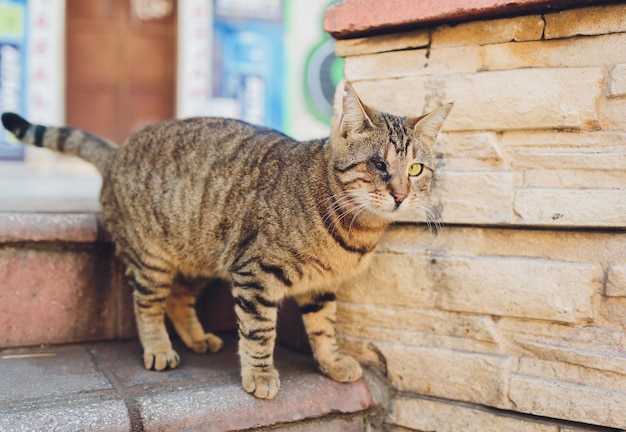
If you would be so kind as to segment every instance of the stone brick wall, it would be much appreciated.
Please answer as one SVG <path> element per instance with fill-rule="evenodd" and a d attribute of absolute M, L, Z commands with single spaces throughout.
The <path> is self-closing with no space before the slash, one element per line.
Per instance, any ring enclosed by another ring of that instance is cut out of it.
<path fill-rule="evenodd" d="M 337 41 L 336 52 L 345 58 L 345 73 L 365 103 L 400 115 L 419 115 L 449 101 L 456 103 L 437 145 L 438 163 L 434 197 L 441 209 L 443 227 L 437 235 L 416 220 L 393 227 L 378 249 L 370 269 L 342 289 L 339 322 L 343 344 L 363 362 L 378 368 L 388 377 L 392 393 L 386 430 L 451 431 L 545 431 L 626 429 L 626 4 L 607 5 L 434 27 L 416 27 L 410 31 Z"/>

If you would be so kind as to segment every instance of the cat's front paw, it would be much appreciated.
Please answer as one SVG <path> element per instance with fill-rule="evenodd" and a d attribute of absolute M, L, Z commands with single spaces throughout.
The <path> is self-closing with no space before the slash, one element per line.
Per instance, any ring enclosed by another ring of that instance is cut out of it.
<path fill-rule="evenodd" d="M 145 368 L 149 370 L 163 371 L 163 370 L 176 368 L 180 363 L 180 358 L 178 354 L 172 349 L 167 350 L 159 351 L 145 351 L 143 357 Z"/>
<path fill-rule="evenodd" d="M 208 351 L 213 353 L 219 351 L 223 347 L 223 343 L 222 339 L 215 335 L 211 333 L 206 333 L 202 339 L 198 340 L 194 340 L 190 347 L 194 351 L 198 353 L 204 353 Z"/>
<path fill-rule="evenodd" d="M 271 399 L 275 397 L 280 387 L 280 383 L 278 371 L 273 368 L 268 372 L 242 372 L 242 385 L 245 391 L 260 399 Z"/>
<path fill-rule="evenodd" d="M 362 375 L 362 369 L 357 360 L 350 356 L 346 355 L 342 356 L 336 361 L 323 364 L 320 364 L 320 370 L 335 381 L 345 383 L 350 383 L 359 379 Z"/>

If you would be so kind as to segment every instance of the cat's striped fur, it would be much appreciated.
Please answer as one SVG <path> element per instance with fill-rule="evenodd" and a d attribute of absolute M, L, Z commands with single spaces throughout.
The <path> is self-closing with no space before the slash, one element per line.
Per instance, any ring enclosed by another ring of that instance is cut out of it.
<path fill-rule="evenodd" d="M 278 132 L 229 119 L 201 118 L 168 121 L 151 126 L 131 136 L 122 147 L 74 128 L 58 128 L 33 125 L 15 114 L 3 114 L 3 124 L 25 143 L 77 155 L 96 165 L 103 177 L 101 201 L 105 221 L 134 290 L 135 313 L 146 368 L 160 370 L 176 367 L 180 361 L 170 342 L 163 320 L 167 315 L 185 344 L 196 352 L 217 351 L 223 346 L 220 338 L 203 330 L 194 308 L 196 297 L 207 278 L 222 277 L 231 281 L 238 326 L 243 389 L 261 398 L 274 398 L 279 388 L 279 376 L 272 363 L 278 305 L 285 296 L 293 296 L 300 306 L 315 358 L 321 370 L 336 381 L 351 382 L 361 377 L 361 369 L 356 360 L 339 352 L 335 335 L 335 293 L 339 282 L 363 268 L 387 225 L 410 212 L 427 211 L 427 197 L 434 165 L 433 142 L 451 106 L 446 105 L 421 118 L 403 118 L 381 113 L 362 104 L 351 86 L 346 84 L 342 120 L 329 139 L 298 142 Z"/>

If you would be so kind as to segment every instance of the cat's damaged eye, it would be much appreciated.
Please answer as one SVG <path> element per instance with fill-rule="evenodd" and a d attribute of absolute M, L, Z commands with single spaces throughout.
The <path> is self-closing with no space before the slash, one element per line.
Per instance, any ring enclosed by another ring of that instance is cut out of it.
<path fill-rule="evenodd" d="M 414 177 L 418 176 L 422 173 L 424 166 L 424 165 L 419 163 L 415 163 L 411 165 L 410 164 L 408 171 L 409 176 Z"/>

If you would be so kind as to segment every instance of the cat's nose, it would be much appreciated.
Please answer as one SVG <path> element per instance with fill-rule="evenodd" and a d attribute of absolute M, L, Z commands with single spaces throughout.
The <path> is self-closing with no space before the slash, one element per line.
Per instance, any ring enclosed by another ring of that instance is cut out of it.
<path fill-rule="evenodd" d="M 404 200 L 407 196 L 407 194 L 395 192 L 390 193 L 393 197 L 395 201 L 398 205 L 404 201 Z"/>

